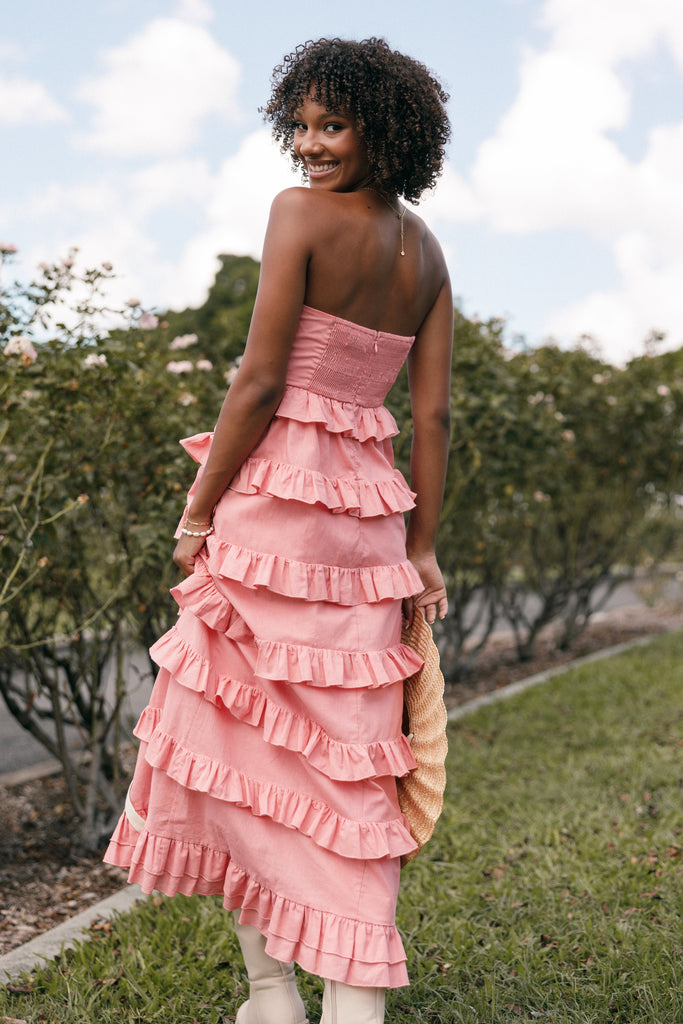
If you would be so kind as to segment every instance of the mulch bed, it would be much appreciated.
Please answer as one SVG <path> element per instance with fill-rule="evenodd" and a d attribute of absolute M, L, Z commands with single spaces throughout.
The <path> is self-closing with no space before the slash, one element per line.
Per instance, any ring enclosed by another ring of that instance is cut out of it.
<path fill-rule="evenodd" d="M 74 849 L 73 841 L 78 825 L 71 810 L 62 776 L 55 775 L 9 787 L 0 786 L 0 955 L 8 952 L 117 891 L 125 884 L 126 872 L 102 863 L 100 853 L 87 854 Z M 660 608 L 655 609 L 631 608 L 613 613 L 590 626 L 570 654 L 555 650 L 550 636 L 541 637 L 534 660 L 521 664 L 515 660 L 514 646 L 509 637 L 500 637 L 491 641 L 466 679 L 447 686 L 445 697 L 447 707 L 453 707 L 480 695 L 494 691 L 520 679 L 636 637 L 683 626 L 683 614 L 679 609 Z"/>

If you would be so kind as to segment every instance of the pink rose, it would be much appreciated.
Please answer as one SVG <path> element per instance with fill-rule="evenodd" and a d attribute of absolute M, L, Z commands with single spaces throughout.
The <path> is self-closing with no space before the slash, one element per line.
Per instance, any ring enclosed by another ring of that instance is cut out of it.
<path fill-rule="evenodd" d="M 211 361 L 207 359 L 201 359 L 196 362 L 196 369 L 205 371 L 209 371 L 214 367 Z"/>
<path fill-rule="evenodd" d="M 174 351 L 184 349 L 197 343 L 198 339 L 197 334 L 185 334 L 187 335 L 176 336 L 170 344 L 170 349 Z"/>
<path fill-rule="evenodd" d="M 148 330 L 155 329 L 159 323 L 159 318 L 155 315 L 145 311 L 138 320 L 138 327 L 144 330 Z"/>
<path fill-rule="evenodd" d="M 4 352 L 5 356 L 18 355 L 24 365 L 30 365 L 37 360 L 37 353 L 30 338 L 26 336 L 17 335 L 11 339 L 5 347 Z"/>
<path fill-rule="evenodd" d="M 171 361 L 166 364 L 167 371 L 177 374 L 192 372 L 194 368 L 192 362 L 188 360 L 182 360 L 180 361 Z"/>
<path fill-rule="evenodd" d="M 87 355 L 83 361 L 83 365 L 87 368 L 101 367 L 107 366 L 107 360 L 106 355 L 102 354 L 90 353 L 92 354 Z"/>

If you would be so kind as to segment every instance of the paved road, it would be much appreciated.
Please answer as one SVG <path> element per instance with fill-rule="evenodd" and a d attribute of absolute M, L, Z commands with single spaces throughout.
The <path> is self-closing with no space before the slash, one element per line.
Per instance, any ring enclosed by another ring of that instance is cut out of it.
<path fill-rule="evenodd" d="M 44 747 L 19 725 L 11 715 L 0 698 L 0 774 L 25 768 L 44 762 L 49 756 Z M 153 681 L 146 655 L 141 651 L 129 657 L 127 669 L 128 679 L 135 681 L 126 711 L 127 718 L 134 724 L 140 712 L 147 702 Z M 605 607 L 612 612 L 617 609 L 643 605 L 642 588 L 628 583 L 616 588 Z M 683 594 L 683 583 L 674 576 L 660 597 L 676 597 L 680 599 Z M 506 631 L 505 623 L 501 621 L 498 628 L 501 632 Z"/>
<path fill-rule="evenodd" d="M 0 775 L 36 765 L 50 758 L 49 752 L 28 732 L 17 723 L 0 697 Z M 143 650 L 129 656 L 126 660 L 126 676 L 131 682 L 131 691 L 124 712 L 124 720 L 130 721 L 134 725 L 142 709 L 147 703 L 153 682 L 148 659 Z M 69 741 L 78 747 L 78 735 L 72 728 L 69 732 Z"/>

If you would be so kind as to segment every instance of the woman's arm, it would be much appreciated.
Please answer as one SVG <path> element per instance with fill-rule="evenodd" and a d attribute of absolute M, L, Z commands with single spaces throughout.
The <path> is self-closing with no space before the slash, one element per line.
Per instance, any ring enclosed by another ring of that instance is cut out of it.
<path fill-rule="evenodd" d="M 424 609 L 426 620 L 433 624 L 438 614 L 442 619 L 448 612 L 447 594 L 435 553 L 435 544 L 443 498 L 450 441 L 450 381 L 453 328 L 453 305 L 450 285 L 447 274 L 437 298 L 419 331 L 408 359 L 408 374 L 413 422 L 413 435 L 411 451 L 411 487 L 417 494 L 416 505 L 410 514 L 407 532 L 407 553 L 420 575 L 424 589 L 414 600 L 414 604 Z"/>
<path fill-rule="evenodd" d="M 217 421 L 209 455 L 188 511 L 189 528 L 198 533 L 208 527 L 216 504 L 238 470 L 262 436 L 280 402 L 285 386 L 287 365 L 305 293 L 306 271 L 310 250 L 306 231 L 302 229 L 303 189 L 293 188 L 279 194 L 273 203 L 265 240 L 257 295 L 244 354 L 239 370 L 225 398 Z M 186 575 L 192 573 L 196 555 L 204 543 L 204 539 L 183 534 L 174 551 L 174 560 Z"/>

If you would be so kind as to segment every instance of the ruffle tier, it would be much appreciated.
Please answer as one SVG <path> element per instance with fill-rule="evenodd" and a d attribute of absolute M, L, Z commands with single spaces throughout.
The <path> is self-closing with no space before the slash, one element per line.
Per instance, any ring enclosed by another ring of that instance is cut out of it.
<path fill-rule="evenodd" d="M 370 688 L 381 687 L 407 678 L 419 671 L 423 662 L 410 648 L 402 644 L 374 651 L 349 651 L 314 647 L 256 638 L 257 652 L 256 675 L 267 679 L 309 683 L 315 686 L 334 686 L 348 688 Z"/>
<path fill-rule="evenodd" d="M 332 433 L 338 433 L 363 442 L 370 440 L 383 440 L 397 435 L 399 431 L 394 417 L 385 406 L 364 407 L 351 402 L 343 402 L 301 387 L 288 385 L 276 413 L 277 418 L 291 419 L 304 423 L 319 423 Z"/>
<path fill-rule="evenodd" d="M 406 679 L 415 674 L 422 667 L 422 659 L 409 647 L 402 643 L 376 650 L 351 651 L 289 643 L 253 636 L 256 653 L 254 672 L 260 678 L 280 681 L 305 682 L 317 687 L 366 688 L 380 687 Z M 188 609 L 211 628 L 237 639 L 249 639 L 252 635 L 226 598 L 218 589 L 213 577 L 199 567 L 171 591 L 181 609 Z M 159 641 L 151 649 L 151 655 L 156 657 Z"/>
<path fill-rule="evenodd" d="M 367 565 L 352 569 L 342 565 L 326 565 L 316 562 L 302 562 L 292 558 L 252 550 L 214 536 L 207 538 L 208 561 L 213 576 L 236 581 L 253 590 L 260 587 L 288 597 L 295 597 L 305 601 L 327 601 L 342 605 L 374 604 L 379 601 L 398 600 L 418 592 L 422 586 L 419 575 L 412 563 L 406 560 L 395 565 Z M 201 600 L 201 593 L 211 587 L 206 581 L 211 579 L 201 571 L 197 583 L 197 598 Z"/>
<path fill-rule="evenodd" d="M 165 732 L 160 725 L 161 709 L 148 707 L 142 714 L 134 732 L 136 737 L 147 744 L 145 758 L 148 764 L 160 770 L 185 789 L 204 793 L 215 799 L 250 809 L 252 813 L 297 830 L 311 839 L 319 846 L 345 857 L 361 860 L 400 856 L 415 849 L 416 845 L 406 825 L 403 815 L 390 821 L 359 821 L 344 817 L 328 805 L 303 793 L 254 778 L 228 764 L 188 749 L 174 737 Z"/>
<path fill-rule="evenodd" d="M 262 587 L 283 595 L 309 601 L 324 601 L 350 606 L 408 597 L 421 589 L 421 579 L 409 560 L 393 565 L 382 564 L 355 568 L 299 561 L 276 554 L 269 554 L 249 549 L 212 535 L 207 540 L 207 548 L 212 574 L 237 581 L 252 589 Z"/>
<path fill-rule="evenodd" d="M 271 745 L 300 753 L 311 765 L 331 779 L 355 781 L 383 776 L 404 777 L 417 765 L 407 738 L 402 733 L 399 738 L 368 743 L 347 743 L 334 739 L 317 723 L 277 704 L 262 688 L 221 674 L 217 668 L 191 647 L 174 626 L 152 649 L 154 660 L 183 686 L 201 694 L 214 705 L 225 708 L 237 719 L 262 730 L 264 740 Z M 137 728 L 148 730 L 142 722 L 149 709 L 144 710 Z"/>
<path fill-rule="evenodd" d="M 194 572 L 170 591 L 181 610 L 189 608 L 195 616 L 212 629 L 237 641 L 252 641 L 252 635 L 243 619 L 239 616 L 234 607 L 219 591 L 213 578 L 204 567 L 203 562 L 198 559 Z M 165 635 L 150 648 L 150 653 L 155 660 L 157 651 L 165 639 Z"/>
<path fill-rule="evenodd" d="M 410 490 L 400 471 L 394 469 L 388 477 L 376 480 L 368 480 L 361 476 L 331 477 L 318 471 L 269 459 L 247 458 L 231 483 L 229 488 L 243 494 L 263 494 L 282 499 L 298 501 L 311 505 L 321 504 L 334 513 L 346 513 L 361 517 L 385 516 L 408 511 L 414 507 L 415 493 Z"/>
<path fill-rule="evenodd" d="M 130 881 L 139 884 L 146 894 L 157 890 L 169 895 L 222 895 L 226 909 L 242 908 L 241 923 L 254 925 L 267 935 L 267 953 L 282 962 L 294 960 L 306 970 L 320 977 L 328 977 L 350 984 L 384 987 L 400 987 L 408 984 L 403 945 L 395 927 L 359 921 L 285 898 L 263 885 L 246 870 L 235 863 L 227 852 L 213 849 L 204 845 L 136 831 L 126 817 L 122 815 L 110 842 L 106 857 L 109 863 L 130 866 Z"/>
<path fill-rule="evenodd" d="M 243 494 L 262 494 L 288 501 L 298 501 L 309 505 L 320 504 L 336 514 L 344 513 L 365 518 L 406 512 L 414 507 L 415 492 L 411 491 L 400 471 L 388 465 L 384 470 L 386 474 L 375 479 L 368 479 L 363 474 L 327 475 L 314 469 L 268 458 L 254 457 L 245 460 L 229 488 Z M 213 434 L 208 431 L 183 439 L 180 443 L 193 459 L 203 465 L 208 457 Z M 376 413 L 383 422 L 382 410 L 390 417 L 389 411 L 380 406 Z M 323 401 L 342 407 L 345 403 L 336 403 L 331 398 Z M 315 396 L 322 402 L 324 396 Z"/>

